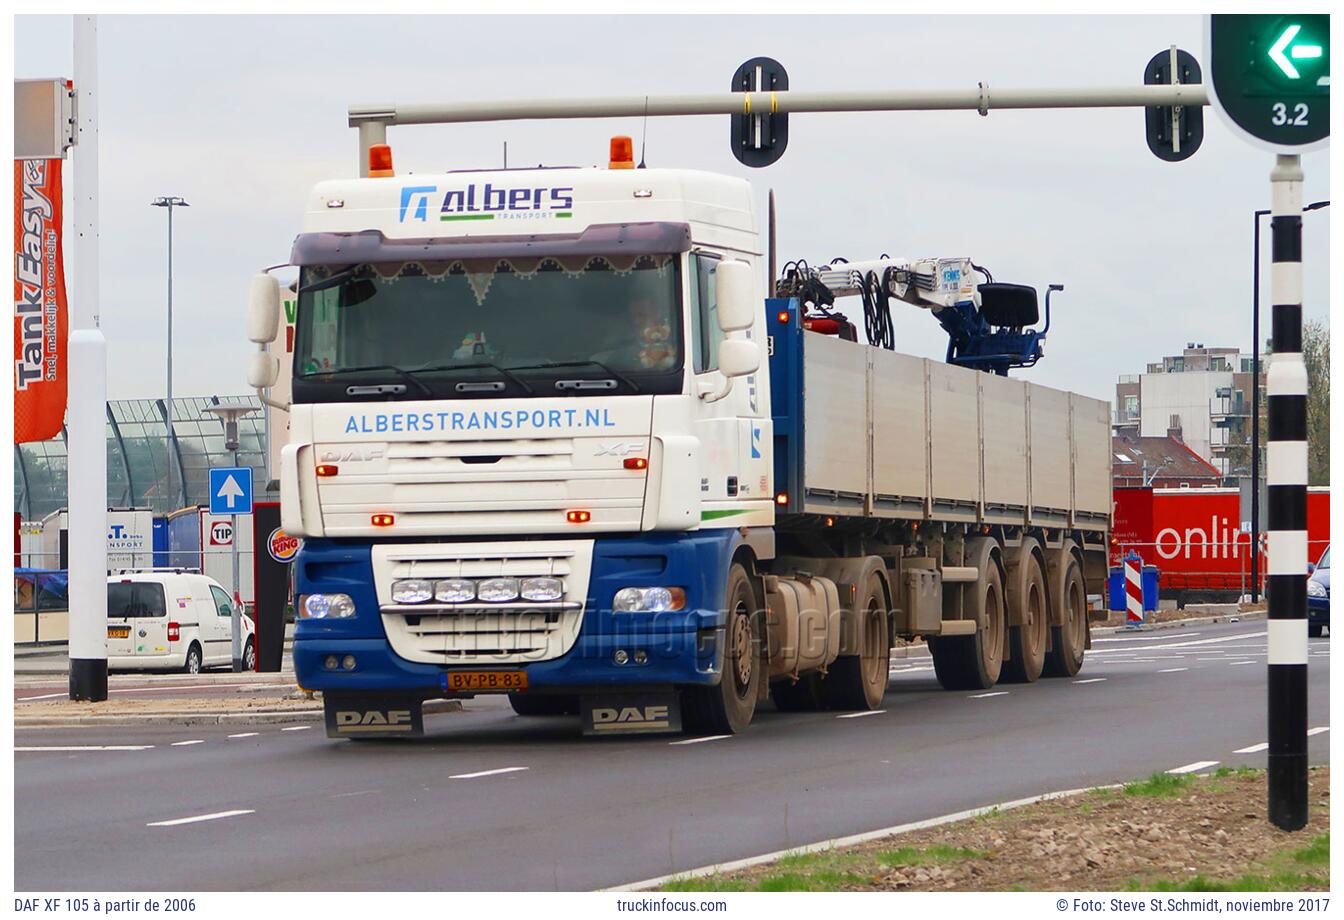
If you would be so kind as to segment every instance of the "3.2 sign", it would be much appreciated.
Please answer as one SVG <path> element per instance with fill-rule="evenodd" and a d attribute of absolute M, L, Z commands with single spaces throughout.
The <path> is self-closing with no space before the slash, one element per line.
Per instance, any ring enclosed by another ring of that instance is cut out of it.
<path fill-rule="evenodd" d="M 1277 153 L 1296 154 L 1322 145 L 1329 136 L 1329 86 L 1330 82 L 1329 19 L 1328 14 L 1300 15 L 1275 13 L 1248 15 L 1212 15 L 1207 18 L 1206 39 L 1211 104 L 1239 135 L 1257 145 Z"/>

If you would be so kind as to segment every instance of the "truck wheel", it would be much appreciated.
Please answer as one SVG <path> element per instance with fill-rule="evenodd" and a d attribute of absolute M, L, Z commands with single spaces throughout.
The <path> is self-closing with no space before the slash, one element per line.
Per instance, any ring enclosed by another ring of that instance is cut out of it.
<path fill-rule="evenodd" d="M 771 697 L 777 709 L 782 712 L 791 712 L 814 711 L 824 708 L 826 702 L 818 674 L 814 672 L 804 675 L 796 682 L 785 680 L 771 684 Z"/>
<path fill-rule="evenodd" d="M 202 654 L 200 648 L 194 641 L 188 649 L 183 669 L 185 673 L 192 674 L 196 674 L 200 673 L 202 666 Z"/>
<path fill-rule="evenodd" d="M 1033 682 L 1039 678 L 1044 666 L 1049 623 L 1045 581 L 1035 555 L 1027 555 L 1020 564 L 1026 571 L 1014 573 L 1016 583 L 1009 595 L 1009 602 L 1022 625 L 1009 627 L 1010 660 L 1004 663 L 1001 679 L 1006 682 L 1023 683 Z"/>
<path fill-rule="evenodd" d="M 1003 665 L 1002 652 L 1004 645 L 1006 618 L 1001 576 L 997 565 L 990 558 L 987 570 L 980 581 L 983 592 L 982 601 L 985 614 L 985 626 L 972 636 L 930 637 L 928 641 L 938 682 L 947 690 L 987 690 L 999 680 Z"/>
<path fill-rule="evenodd" d="M 1069 556 L 1061 595 L 1058 599 L 1062 609 L 1063 622 L 1061 626 L 1051 627 L 1051 647 L 1045 663 L 1044 675 L 1048 677 L 1072 677 L 1078 673 L 1082 665 L 1086 647 L 1088 626 L 1086 597 L 1081 569 L 1076 558 Z"/>
<path fill-rule="evenodd" d="M 844 710 L 872 710 L 880 707 L 889 682 L 890 646 L 884 594 L 879 581 L 875 575 L 869 581 L 865 596 L 857 607 L 861 617 L 859 626 L 861 646 L 859 655 L 838 657 L 832 664 L 822 683 L 830 708 Z"/>
<path fill-rule="evenodd" d="M 743 730 L 751 723 L 764 670 L 761 655 L 763 629 L 761 611 L 745 569 L 735 562 L 729 571 L 725 601 L 726 614 L 720 679 L 717 685 L 687 688 L 683 693 L 683 721 L 688 731 L 724 734 L 734 734 Z"/>
<path fill-rule="evenodd" d="M 553 695 L 540 695 L 525 693 L 508 693 L 508 700 L 515 713 L 521 716 L 562 716 L 577 715 L 579 711 L 579 704 L 577 696 Z"/>

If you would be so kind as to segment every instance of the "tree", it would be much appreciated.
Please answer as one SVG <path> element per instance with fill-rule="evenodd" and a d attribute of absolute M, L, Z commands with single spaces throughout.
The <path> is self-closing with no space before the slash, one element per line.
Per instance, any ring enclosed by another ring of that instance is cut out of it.
<path fill-rule="evenodd" d="M 1303 335 L 1303 354 L 1308 380 L 1307 411 L 1308 461 L 1308 482 L 1312 485 L 1330 485 L 1329 409 L 1330 391 L 1330 341 L 1328 323 L 1318 320 L 1304 322 Z"/>

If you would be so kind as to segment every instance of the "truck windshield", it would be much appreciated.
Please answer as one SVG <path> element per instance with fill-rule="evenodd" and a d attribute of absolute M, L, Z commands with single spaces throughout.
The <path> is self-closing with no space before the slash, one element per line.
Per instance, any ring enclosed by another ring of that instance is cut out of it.
<path fill-rule="evenodd" d="M 642 255 L 491 259 L 416 263 L 304 266 L 300 279 L 294 353 L 294 400 L 301 402 L 340 401 L 365 395 L 398 399 L 508 397 L 680 392 L 683 357 L 678 256 Z"/>

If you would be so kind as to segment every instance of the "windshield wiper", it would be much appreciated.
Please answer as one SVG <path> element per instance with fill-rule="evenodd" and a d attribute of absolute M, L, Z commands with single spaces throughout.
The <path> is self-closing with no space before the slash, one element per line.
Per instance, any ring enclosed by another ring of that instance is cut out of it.
<path fill-rule="evenodd" d="M 323 290 L 342 284 L 354 276 L 356 269 L 353 267 L 300 287 L 296 293 L 300 294 Z"/>
<path fill-rule="evenodd" d="M 484 369 L 493 369 L 506 379 L 515 384 L 529 395 L 535 395 L 533 388 L 506 368 L 490 362 L 455 365 L 441 365 L 416 368 L 417 373 L 454 371 L 459 370 Z"/>
<path fill-rule="evenodd" d="M 433 398 L 435 394 L 429 386 L 419 379 L 411 372 L 393 365 L 370 365 L 366 366 L 346 367 L 317 373 L 302 375 L 302 378 L 312 378 L 337 376 L 360 372 L 379 371 L 387 371 L 391 372 L 400 378 L 414 384 L 425 396 Z"/>
<path fill-rule="evenodd" d="M 628 386 L 632 391 L 639 392 L 638 386 L 626 376 L 597 360 L 577 360 L 579 361 L 557 362 L 546 363 L 527 366 L 514 367 L 513 370 L 550 369 L 591 366 L 596 367 L 614 379 Z"/>

